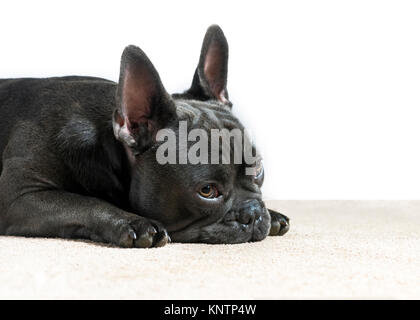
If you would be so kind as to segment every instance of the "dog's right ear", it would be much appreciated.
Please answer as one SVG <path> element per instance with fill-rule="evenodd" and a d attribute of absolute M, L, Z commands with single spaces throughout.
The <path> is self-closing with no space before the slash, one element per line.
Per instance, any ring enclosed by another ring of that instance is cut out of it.
<path fill-rule="evenodd" d="M 127 46 L 122 55 L 119 81 L 116 100 L 117 108 L 114 112 L 113 117 L 113 122 L 114 134 L 116 138 L 124 143 L 133 150 L 136 154 L 141 153 L 151 146 L 158 130 L 163 128 L 172 120 L 176 117 L 175 106 L 170 96 L 166 91 L 155 68 L 144 52 L 140 48 L 133 46 Z"/>

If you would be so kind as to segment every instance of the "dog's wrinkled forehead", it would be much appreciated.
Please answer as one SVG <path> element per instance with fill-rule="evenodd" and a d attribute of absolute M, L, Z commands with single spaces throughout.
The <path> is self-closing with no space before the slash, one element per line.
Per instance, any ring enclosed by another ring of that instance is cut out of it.
<path fill-rule="evenodd" d="M 237 128 L 241 130 L 245 130 L 243 126 L 237 118 L 232 113 L 230 107 L 225 105 L 225 104 L 214 101 L 182 100 L 177 99 L 175 103 L 177 116 L 180 121 L 188 121 L 189 129 L 200 128 L 205 130 L 218 129 L 226 129 L 231 130 Z"/>
<path fill-rule="evenodd" d="M 209 101 L 203 101 L 188 99 L 176 99 L 175 102 L 177 116 L 179 121 L 187 121 L 188 131 L 195 129 L 200 129 L 206 131 L 209 136 L 208 141 L 210 144 L 211 136 L 214 130 L 217 132 L 227 133 L 230 144 L 231 159 L 233 160 L 234 152 L 238 152 L 237 147 L 239 147 L 241 153 L 246 152 L 245 147 L 245 142 L 250 149 L 248 151 L 253 157 L 247 165 L 252 165 L 257 161 L 261 160 L 261 156 L 256 148 L 254 138 L 231 111 L 231 107 L 225 104 L 213 100 Z M 223 152 L 222 145 L 219 145 L 219 152 Z M 238 141 L 236 138 L 230 139 L 235 136 L 235 137 L 239 137 L 239 144 L 235 146 Z M 235 135 L 239 132 L 239 136 Z"/>

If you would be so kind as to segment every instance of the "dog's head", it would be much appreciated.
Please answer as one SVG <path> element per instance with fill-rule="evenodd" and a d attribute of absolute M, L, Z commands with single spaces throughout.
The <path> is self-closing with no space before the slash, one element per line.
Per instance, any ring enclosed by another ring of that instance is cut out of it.
<path fill-rule="evenodd" d="M 168 95 L 156 70 L 142 50 L 131 45 L 123 51 L 117 97 L 117 108 L 113 114 L 114 134 L 125 146 L 132 168 L 132 175 L 130 191 L 130 203 L 133 211 L 143 216 L 158 220 L 165 225 L 173 241 L 185 242 L 236 243 L 262 240 L 269 234 L 270 216 L 262 200 L 260 190 L 264 177 L 262 163 L 242 125 L 232 113 L 232 104 L 229 100 L 227 88 L 228 44 L 220 27 L 213 25 L 208 29 L 203 42 L 200 58 L 190 89 L 181 94 Z"/>

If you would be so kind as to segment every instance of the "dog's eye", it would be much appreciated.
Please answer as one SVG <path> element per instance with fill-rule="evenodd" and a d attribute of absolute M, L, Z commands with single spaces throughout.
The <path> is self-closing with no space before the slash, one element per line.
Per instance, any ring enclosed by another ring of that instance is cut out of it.
<path fill-rule="evenodd" d="M 210 184 L 203 187 L 199 190 L 199 195 L 204 198 L 209 199 L 217 198 L 219 196 L 219 192 L 216 186 Z"/>

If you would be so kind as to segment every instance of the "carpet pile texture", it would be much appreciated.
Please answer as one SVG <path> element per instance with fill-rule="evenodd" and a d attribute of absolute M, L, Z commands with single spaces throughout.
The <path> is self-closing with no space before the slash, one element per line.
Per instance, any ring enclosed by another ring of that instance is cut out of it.
<path fill-rule="evenodd" d="M 268 206 L 291 217 L 291 229 L 284 237 L 270 237 L 260 242 L 234 245 L 181 244 L 175 243 L 157 249 L 123 249 L 87 241 L 0 236 L 0 299 L 313 299 L 420 299 L 420 201 L 269 201 Z"/>

